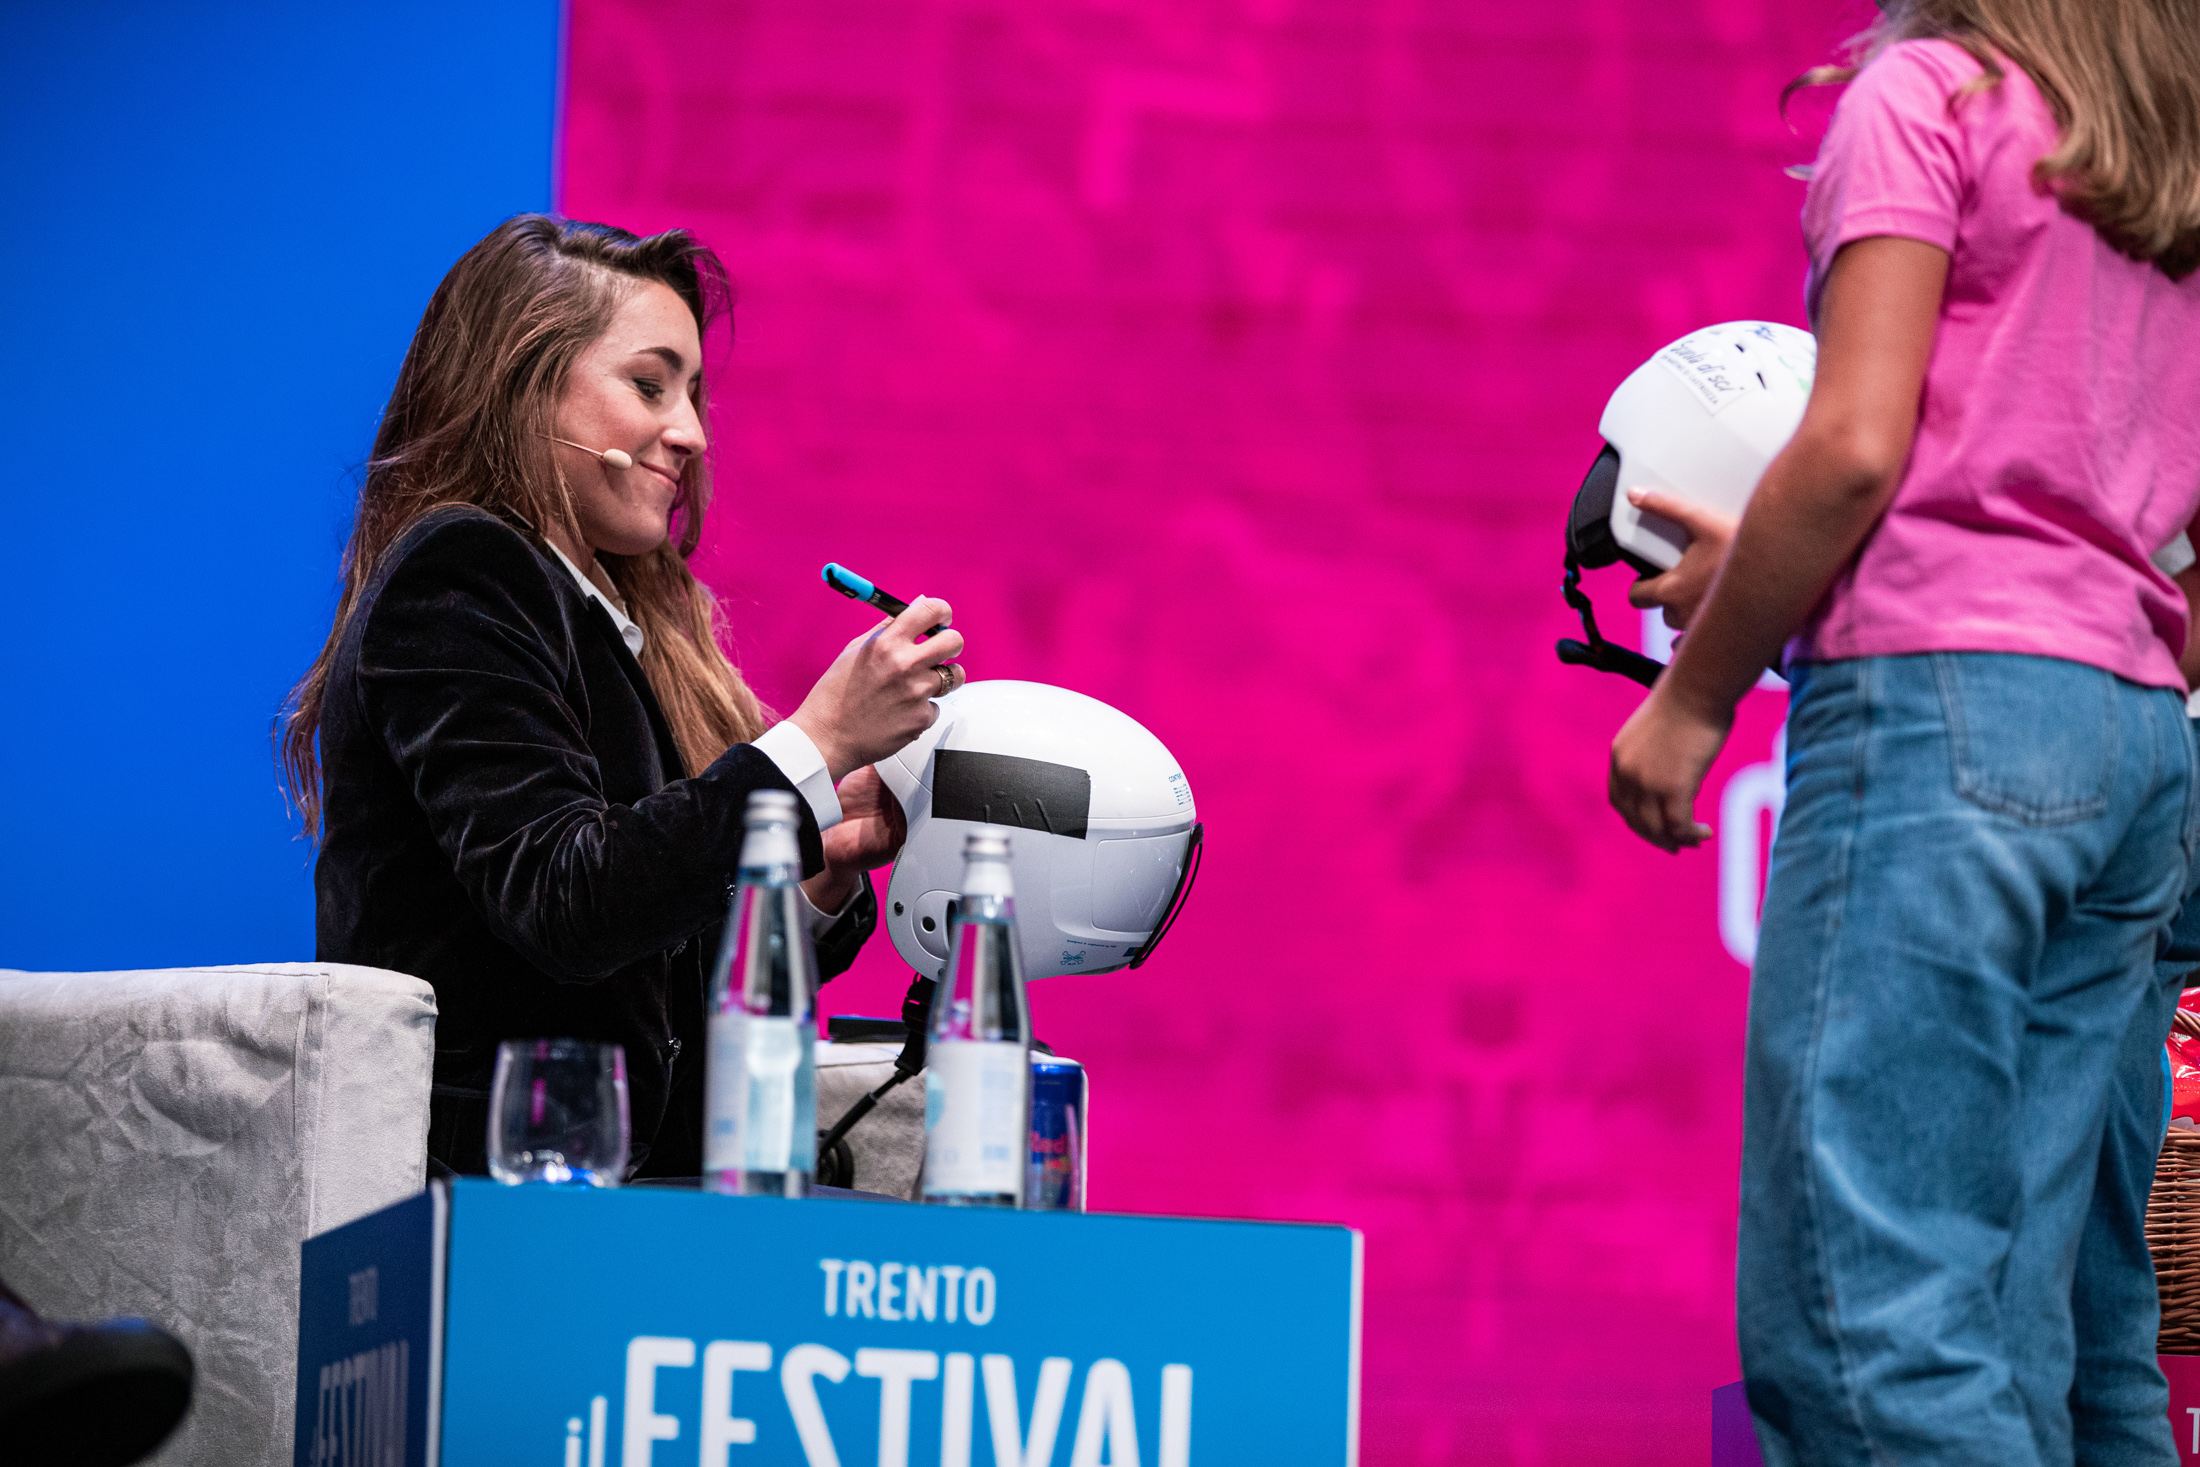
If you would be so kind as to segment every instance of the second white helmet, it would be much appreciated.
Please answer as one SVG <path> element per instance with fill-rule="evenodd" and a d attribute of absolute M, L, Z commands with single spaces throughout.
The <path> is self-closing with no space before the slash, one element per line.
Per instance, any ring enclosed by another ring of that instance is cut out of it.
<path fill-rule="evenodd" d="M 1609 513 L 1610 532 L 1620 551 L 1658 571 L 1677 565 L 1690 537 L 1678 524 L 1633 507 L 1624 490 L 1637 487 L 1657 488 L 1738 515 L 1762 476 L 1799 427 L 1815 374 L 1816 344 L 1809 332 L 1777 323 L 1740 320 L 1699 329 L 1661 349 L 1622 382 L 1606 406 L 1598 427 L 1617 460 Z"/>
<path fill-rule="evenodd" d="M 1629 503 L 1625 489 L 1652 487 L 1737 516 L 1800 424 L 1814 381 L 1816 346 L 1810 333 L 1776 323 L 1740 321 L 1703 328 L 1663 348 L 1624 380 L 1608 401 L 1599 425 L 1606 442 L 1576 494 L 1567 519 L 1564 597 L 1581 619 L 1585 640 L 1560 639 L 1556 648 L 1560 661 L 1614 673 L 1653 686 L 1664 664 L 1603 638 L 1590 598 L 1581 587 L 1581 572 L 1625 561 L 1645 576 L 1676 566 L 1690 539 L 1683 526 Z"/>

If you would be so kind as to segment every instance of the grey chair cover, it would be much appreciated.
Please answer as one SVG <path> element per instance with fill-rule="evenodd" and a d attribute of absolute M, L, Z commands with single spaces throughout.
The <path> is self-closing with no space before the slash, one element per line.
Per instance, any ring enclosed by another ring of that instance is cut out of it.
<path fill-rule="evenodd" d="M 66 1320 L 141 1315 L 181 1337 L 196 1357 L 197 1387 L 191 1415 L 151 1462 L 199 1467 L 275 1467 L 291 1462 L 301 1240 L 402 1199 L 422 1188 L 436 1009 L 432 990 L 418 979 L 369 967 L 283 963 L 90 974 L 0 971 L 0 1274 L 46 1316 Z"/>

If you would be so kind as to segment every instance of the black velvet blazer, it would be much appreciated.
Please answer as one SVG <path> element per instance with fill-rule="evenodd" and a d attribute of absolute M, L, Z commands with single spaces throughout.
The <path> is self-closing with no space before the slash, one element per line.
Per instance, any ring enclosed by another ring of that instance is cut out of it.
<path fill-rule="evenodd" d="M 616 1042 L 626 1047 L 634 1155 L 645 1175 L 699 1174 L 705 990 L 738 861 L 747 796 L 756 789 L 793 787 L 768 756 L 743 743 L 690 778 L 647 681 L 607 613 L 532 534 L 476 508 L 432 511 L 400 538 L 366 586 L 331 665 L 319 731 L 326 826 L 316 869 L 318 959 L 385 967 L 428 980 L 439 1000 L 429 1154 L 460 1173 L 485 1171 L 487 1095 L 499 1040 L 556 1036 Z M 855 904 L 818 942 L 822 974 L 844 972 L 877 922 L 868 881 Z M 797 800 L 805 874 L 822 869 L 820 836 L 806 802 Z"/>

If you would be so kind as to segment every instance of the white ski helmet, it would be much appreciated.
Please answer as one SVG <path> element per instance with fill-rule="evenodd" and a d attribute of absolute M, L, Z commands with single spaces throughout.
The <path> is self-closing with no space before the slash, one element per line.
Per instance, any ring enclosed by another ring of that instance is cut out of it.
<path fill-rule="evenodd" d="M 1606 406 L 1598 429 L 1617 458 L 1615 489 L 1654 487 L 1738 515 L 1772 461 L 1797 431 L 1814 379 L 1816 342 L 1809 332 L 1777 323 L 1739 321 L 1702 328 L 1661 349 L 1622 382 Z M 1623 491 L 1612 493 L 1608 519 L 1615 544 L 1660 571 L 1676 566 L 1690 538 L 1678 524 L 1634 508 Z"/>
<path fill-rule="evenodd" d="M 1565 598 L 1581 617 L 1587 642 L 1561 639 L 1559 658 L 1652 684 L 1663 665 L 1602 638 L 1587 595 L 1579 588 L 1580 572 L 1625 561 L 1647 576 L 1676 566 L 1690 538 L 1678 523 L 1634 507 L 1623 490 L 1653 487 L 1737 515 L 1800 424 L 1814 378 L 1817 346 L 1809 332 L 1776 323 L 1739 321 L 1702 328 L 1663 348 L 1626 378 L 1608 401 L 1599 425 L 1606 442 L 1575 497 L 1568 519 Z"/>
<path fill-rule="evenodd" d="M 940 714 L 930 731 L 876 767 L 905 812 L 908 833 L 883 902 L 883 918 L 900 955 L 923 977 L 940 978 L 948 964 L 951 909 L 961 888 L 965 833 L 979 825 L 1009 827 L 1019 943 L 1026 979 L 1139 966 L 1152 953 L 1191 884 L 1202 834 L 1187 779 L 1164 745 L 1138 722 L 1095 699 L 1060 688 L 1021 680 L 971 682 L 938 699 Z"/>

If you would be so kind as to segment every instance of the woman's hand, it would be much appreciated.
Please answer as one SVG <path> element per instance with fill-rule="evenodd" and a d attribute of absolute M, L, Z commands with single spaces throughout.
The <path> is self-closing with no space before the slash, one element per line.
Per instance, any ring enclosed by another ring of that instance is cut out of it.
<path fill-rule="evenodd" d="M 1629 589 L 1629 603 L 1642 610 L 1662 606 L 1667 626 L 1684 630 L 1707 594 L 1738 526 L 1739 518 L 1663 491 L 1635 487 L 1627 492 L 1630 504 L 1681 525 L 1691 537 L 1679 563 L 1667 572 L 1638 578 Z"/>
<path fill-rule="evenodd" d="M 1710 828 L 1694 820 L 1693 802 L 1732 725 L 1731 708 L 1722 722 L 1685 708 L 1679 698 L 1671 696 L 1662 680 L 1624 725 L 1613 742 L 1609 778 L 1609 800 L 1638 835 L 1669 852 L 1697 846 L 1713 834 Z"/>
<path fill-rule="evenodd" d="M 789 719 L 814 742 L 837 784 L 853 772 L 896 753 L 931 726 L 938 713 L 931 700 L 961 684 L 963 670 L 949 661 L 965 649 L 962 635 L 945 627 L 953 615 L 948 602 L 921 596 L 898 617 L 853 639 L 843 650 Z M 944 627 L 935 636 L 924 635 L 933 626 Z"/>
<path fill-rule="evenodd" d="M 826 864 L 852 871 L 870 871 L 895 859 L 907 834 L 905 815 L 898 799 L 888 790 L 874 766 L 866 766 L 849 775 L 837 788 L 843 814 L 842 822 L 822 834 Z"/>
<path fill-rule="evenodd" d="M 865 765 L 839 783 L 837 790 L 843 814 L 842 822 L 822 834 L 826 869 L 803 883 L 806 896 L 820 912 L 838 913 L 855 893 L 860 875 L 896 858 L 906 836 L 906 819 L 899 801 L 888 790 L 874 767 Z"/>

